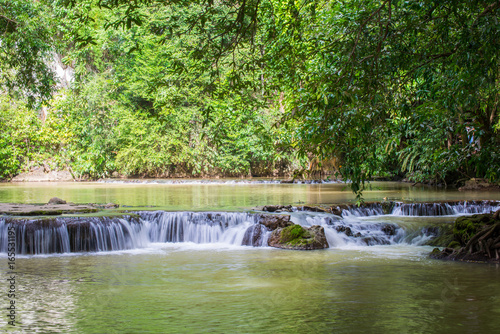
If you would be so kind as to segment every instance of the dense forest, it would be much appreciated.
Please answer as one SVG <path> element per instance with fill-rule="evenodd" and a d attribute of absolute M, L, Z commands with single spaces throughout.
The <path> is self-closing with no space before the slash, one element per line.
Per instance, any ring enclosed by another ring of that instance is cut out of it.
<path fill-rule="evenodd" d="M 353 191 L 360 192 L 364 181 L 377 176 L 451 185 L 477 176 L 497 183 L 500 179 L 499 93 L 500 89 L 500 1 L 425 0 L 419 1 L 238 0 L 230 1 L 197 0 L 0 0 L 0 177 L 6 179 L 35 166 L 70 170 L 78 178 L 97 178 L 115 175 L 151 177 L 269 176 L 312 176 L 320 169 L 338 172 L 334 175 L 351 180 Z"/>

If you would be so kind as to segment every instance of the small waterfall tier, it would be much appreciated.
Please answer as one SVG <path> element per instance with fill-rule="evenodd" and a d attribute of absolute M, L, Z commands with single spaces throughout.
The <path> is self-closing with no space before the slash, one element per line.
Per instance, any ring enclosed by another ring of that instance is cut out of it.
<path fill-rule="evenodd" d="M 469 214 L 490 213 L 500 209 L 500 201 L 449 201 L 447 202 L 421 203 L 385 202 L 366 203 L 359 206 L 353 205 L 348 205 L 332 206 L 331 211 L 333 213 L 345 217 L 353 216 L 358 217 L 364 217 L 382 215 L 388 214 L 398 216 L 441 216 Z"/>
<path fill-rule="evenodd" d="M 15 243 L 16 254 L 39 254 L 112 251 L 145 248 L 154 243 L 178 243 L 219 244 L 256 247 L 267 246 L 269 236 L 279 220 L 274 214 L 266 214 L 239 212 L 185 212 L 141 211 L 118 216 L 96 217 L 19 218 L 0 217 L 0 253 L 10 253 L 11 244 Z M 348 206 L 336 207 L 336 213 L 318 210 L 314 212 L 295 210 L 286 213 L 292 222 L 307 227 L 318 225 L 324 227 L 325 235 L 331 248 L 355 245 L 356 246 L 389 245 L 403 243 L 422 245 L 440 234 L 440 228 L 430 228 L 419 223 L 409 224 L 401 224 L 399 216 L 449 216 L 493 212 L 500 208 L 499 201 L 476 201 L 471 202 L 415 203 L 373 203 L 360 207 Z M 449 225 L 451 219 L 444 223 Z"/>
<path fill-rule="evenodd" d="M 394 207 L 392 211 L 392 215 L 401 216 L 437 216 L 456 215 L 471 214 L 490 213 L 500 209 L 500 202 L 496 201 L 460 201 L 456 202 L 428 203 L 395 203 Z"/>
<path fill-rule="evenodd" d="M 112 251 L 142 248 L 152 243 L 182 242 L 205 243 L 222 243 L 232 245 L 262 246 L 267 244 L 267 229 L 257 221 L 258 216 L 245 213 L 211 212 L 139 212 L 134 214 L 115 217 L 66 217 L 31 219 L 0 218 L 0 252 L 7 253 L 9 240 L 9 231 L 15 231 L 16 254 L 41 254 L 98 251 Z"/>

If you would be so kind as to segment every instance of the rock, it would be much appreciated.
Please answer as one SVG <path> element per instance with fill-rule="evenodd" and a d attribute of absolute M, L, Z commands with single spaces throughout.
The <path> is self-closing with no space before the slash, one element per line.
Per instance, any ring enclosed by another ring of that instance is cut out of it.
<path fill-rule="evenodd" d="M 247 229 L 243 238 L 242 245 L 247 246 L 252 246 L 257 247 L 262 245 L 263 238 L 266 231 L 266 227 L 261 224 L 255 224 Z"/>
<path fill-rule="evenodd" d="M 447 223 L 443 223 L 438 225 L 432 226 L 428 226 L 423 229 L 423 233 L 428 236 L 432 236 L 432 238 L 424 244 L 426 245 L 438 247 L 445 247 L 455 240 L 453 232 L 453 224 Z"/>
<path fill-rule="evenodd" d="M 329 210 L 321 208 L 322 207 L 310 206 L 304 206 L 296 208 L 300 211 L 319 212 L 328 212 Z"/>
<path fill-rule="evenodd" d="M 262 207 L 262 211 L 271 212 L 292 212 L 292 206 L 290 205 L 286 206 L 280 205 L 268 205 L 270 206 L 266 206 Z"/>
<path fill-rule="evenodd" d="M 477 233 L 486 225 L 494 223 L 493 215 L 487 214 L 475 214 L 477 215 L 458 217 L 454 223 L 453 232 L 455 239 L 462 245 L 466 245 L 471 238 L 473 236 Z"/>
<path fill-rule="evenodd" d="M 337 206 L 333 206 L 330 208 L 330 212 L 335 215 L 340 216 L 342 216 L 342 212 L 349 209 L 349 206 L 344 204 L 342 204 Z"/>
<path fill-rule="evenodd" d="M 440 251 L 436 248 L 429 256 L 432 258 L 448 260 L 454 260 L 470 262 L 500 263 L 500 220 L 495 214 L 480 214 L 462 217 L 458 217 L 455 222 L 453 229 L 454 240 L 449 243 L 448 247 Z"/>
<path fill-rule="evenodd" d="M 104 208 L 109 209 L 114 208 L 118 208 L 119 206 L 118 204 L 112 203 L 108 203 L 104 205 Z"/>
<path fill-rule="evenodd" d="M 48 204 L 64 204 L 68 203 L 66 201 L 56 197 L 54 197 L 49 200 Z"/>
<path fill-rule="evenodd" d="M 273 231 L 277 229 L 278 228 L 284 228 L 293 224 L 290 220 L 290 216 L 288 215 L 276 215 L 262 214 L 257 217 L 259 218 L 258 219 L 259 223 L 266 227 L 269 231 Z"/>
<path fill-rule="evenodd" d="M 341 225 L 340 226 L 336 226 L 336 228 L 337 232 L 341 232 L 345 234 L 345 235 L 350 237 L 354 235 L 353 234 L 351 228 L 347 226 Z"/>
<path fill-rule="evenodd" d="M 96 208 L 88 205 L 74 204 L 48 204 L 42 205 L 26 204 L 4 203 L 0 203 L 0 214 L 12 216 L 35 216 L 56 215 L 67 214 L 88 213 L 97 212 L 100 211 Z"/>
<path fill-rule="evenodd" d="M 381 227 L 381 231 L 385 233 L 386 235 L 390 236 L 394 236 L 396 233 L 396 226 L 391 224 L 384 224 L 382 228 Z"/>
<path fill-rule="evenodd" d="M 390 243 L 390 241 L 385 238 L 378 237 L 374 236 L 369 236 L 361 239 L 365 244 L 369 246 L 378 245 L 389 245 Z"/>
<path fill-rule="evenodd" d="M 324 228 L 318 225 L 315 225 L 309 228 L 305 228 L 296 224 L 283 228 L 279 228 L 273 231 L 268 241 L 268 245 L 272 247 L 295 250 L 311 250 L 328 248 L 329 246 L 324 232 Z"/>
<path fill-rule="evenodd" d="M 388 214 L 392 213 L 392 211 L 396 203 L 392 201 L 384 201 L 380 203 L 382 207 L 384 214 Z"/>

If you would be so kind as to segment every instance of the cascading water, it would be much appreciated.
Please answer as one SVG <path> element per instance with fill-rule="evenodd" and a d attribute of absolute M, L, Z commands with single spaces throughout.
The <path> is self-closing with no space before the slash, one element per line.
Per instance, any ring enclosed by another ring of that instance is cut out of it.
<path fill-rule="evenodd" d="M 291 222 L 307 227 L 315 225 L 319 225 L 324 227 L 326 237 L 331 248 L 340 247 L 351 245 L 358 246 L 385 245 L 400 243 L 404 241 L 405 237 L 405 230 L 397 225 L 384 222 L 375 222 L 364 219 L 360 219 L 359 216 L 347 215 L 342 218 L 328 214 L 322 213 L 297 213 L 292 214 Z"/>
<path fill-rule="evenodd" d="M 7 253 L 8 227 L 14 225 L 16 234 L 16 254 L 47 254 L 54 253 L 110 251 L 143 248 L 153 243 L 179 243 L 188 242 L 200 244 L 215 243 L 243 246 L 267 246 L 267 241 L 271 232 L 263 225 L 259 223 L 259 215 L 239 212 L 138 212 L 128 215 L 112 217 L 68 217 L 29 219 L 17 219 L 0 217 L 0 252 Z M 389 214 L 382 204 L 375 203 L 361 208 L 351 207 L 344 208 L 341 216 L 320 212 L 295 211 L 290 213 L 292 222 L 307 227 L 315 225 L 323 226 L 330 247 L 388 245 L 403 243 L 421 245 L 439 235 L 439 230 L 418 224 L 410 227 L 393 222 L 395 218 L 409 216 L 441 216 L 491 212 L 499 209 L 499 201 L 477 202 L 419 203 L 414 204 L 392 203 Z"/>
<path fill-rule="evenodd" d="M 500 208 L 500 202 L 496 201 L 458 201 L 454 202 L 430 203 L 414 203 L 392 202 L 371 203 L 363 205 L 359 207 L 353 205 L 341 207 L 336 207 L 337 211 L 341 211 L 343 217 L 355 216 L 356 217 L 364 217 L 388 214 L 396 216 L 440 216 L 457 215 L 483 213 L 488 213 L 496 211 Z"/>
<path fill-rule="evenodd" d="M 467 214 L 488 213 L 496 211 L 500 208 L 500 202 L 490 201 L 464 201 L 462 202 L 436 203 L 395 203 L 394 207 L 392 211 L 392 215 L 399 216 L 434 216 L 457 215 Z"/>
<path fill-rule="evenodd" d="M 0 252 L 7 252 L 7 230 L 9 225 L 15 226 L 16 236 L 16 253 L 21 254 L 41 254 L 92 251 L 111 251 L 142 248 L 151 243 L 168 243 L 182 242 L 205 243 L 220 243 L 232 245 L 239 245 L 262 246 L 267 244 L 267 230 L 263 230 L 261 225 L 256 221 L 256 216 L 245 213 L 225 213 L 165 212 L 140 212 L 135 215 L 116 217 L 88 217 L 70 218 L 64 217 L 48 219 L 10 219 L 0 218 Z"/>

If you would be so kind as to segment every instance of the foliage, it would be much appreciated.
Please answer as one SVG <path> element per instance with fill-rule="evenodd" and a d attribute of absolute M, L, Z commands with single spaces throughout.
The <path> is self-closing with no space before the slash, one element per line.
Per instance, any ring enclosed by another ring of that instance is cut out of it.
<path fill-rule="evenodd" d="M 28 171 L 30 167 L 46 164 L 48 169 L 62 168 L 66 166 L 64 146 L 70 139 L 70 134 L 61 121 L 56 115 L 49 114 L 47 118 L 42 121 L 37 113 L 19 101 L 5 98 L 0 98 L 0 127 L 2 130 L 0 136 L 0 178 L 10 178 L 23 171 Z"/>
<path fill-rule="evenodd" d="M 49 99 L 54 88 L 54 75 L 47 62 L 51 57 L 54 34 L 54 22 L 46 11 L 47 7 L 42 2 L 23 0 L 0 0 L 0 89 L 4 89 L 14 95 L 26 97 L 30 107 L 41 101 L 45 101 Z"/>
<path fill-rule="evenodd" d="M 49 53 L 57 51 L 76 72 L 73 87 L 52 102 L 51 111 L 69 133 L 63 144 L 66 153 L 55 155 L 66 162 L 81 176 L 104 177 L 117 170 L 120 174 L 149 176 L 273 175 L 295 166 L 302 174 L 306 163 L 321 165 L 333 160 L 343 178 L 349 180 L 360 202 L 365 181 L 376 175 L 404 177 L 414 181 L 447 184 L 471 177 L 484 177 L 499 182 L 500 158 L 499 81 L 500 3 L 496 1 L 446 1 L 354 0 L 343 2 L 323 0 L 276 1 L 272 0 L 195 1 L 125 0 L 61 0 L 34 2 L 17 0 L 1 3 L 0 26 L 5 32 L 2 42 L 13 47 L 0 51 L 3 87 L 18 87 L 27 92 L 31 102 L 37 96 L 46 99 L 48 92 L 54 87 L 44 61 Z M 27 162 L 3 143 L 3 175 L 12 175 Z M 28 50 L 22 67 L 13 60 L 23 50 Z M 2 135 L 2 143 L 21 138 L 24 134 Z M 39 147 L 54 147 L 41 138 Z"/>

